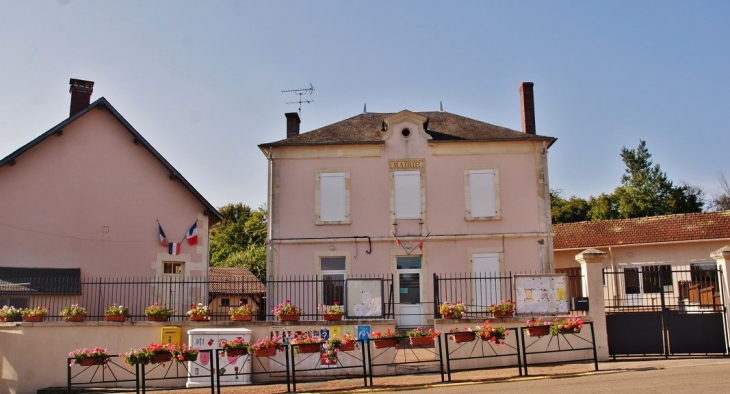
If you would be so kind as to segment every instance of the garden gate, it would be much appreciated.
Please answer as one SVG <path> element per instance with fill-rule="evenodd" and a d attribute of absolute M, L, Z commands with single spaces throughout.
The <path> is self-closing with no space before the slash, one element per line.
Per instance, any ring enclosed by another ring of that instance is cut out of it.
<path fill-rule="evenodd" d="M 604 284 L 606 288 L 606 317 L 609 352 L 614 358 L 618 355 L 656 355 L 697 354 L 728 354 L 727 330 L 725 324 L 726 311 L 724 301 L 722 274 L 714 264 L 692 264 L 687 271 L 668 265 L 625 266 L 617 270 L 604 270 Z"/>

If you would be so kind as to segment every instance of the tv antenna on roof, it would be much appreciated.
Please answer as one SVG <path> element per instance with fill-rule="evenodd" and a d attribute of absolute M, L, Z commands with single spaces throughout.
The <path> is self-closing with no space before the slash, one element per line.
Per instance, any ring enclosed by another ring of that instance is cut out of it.
<path fill-rule="evenodd" d="M 282 90 L 281 93 L 288 92 L 293 92 L 299 95 L 298 101 L 294 101 L 286 102 L 286 104 L 299 104 L 299 114 L 301 117 L 301 103 L 314 103 L 314 100 L 309 98 L 302 98 L 302 96 L 308 92 L 309 92 L 310 97 L 315 90 L 311 82 L 309 88 L 298 89 Z"/>

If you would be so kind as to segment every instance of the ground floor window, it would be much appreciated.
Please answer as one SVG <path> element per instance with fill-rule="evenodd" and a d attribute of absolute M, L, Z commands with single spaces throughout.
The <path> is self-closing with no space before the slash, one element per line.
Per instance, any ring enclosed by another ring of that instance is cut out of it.
<path fill-rule="evenodd" d="M 327 305 L 334 305 L 336 301 L 340 305 L 345 305 L 344 288 L 344 283 L 346 276 L 346 259 L 343 255 L 342 257 L 320 257 L 320 273 L 322 277 L 322 283 L 321 294 L 322 304 Z"/>

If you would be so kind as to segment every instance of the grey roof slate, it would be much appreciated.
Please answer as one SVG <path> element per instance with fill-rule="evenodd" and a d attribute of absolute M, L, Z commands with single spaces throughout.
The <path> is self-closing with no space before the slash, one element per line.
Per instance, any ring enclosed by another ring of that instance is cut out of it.
<path fill-rule="evenodd" d="M 558 139 L 551 137 L 526 134 L 522 132 L 494 125 L 451 113 L 447 112 L 434 111 L 432 112 L 414 112 L 428 118 L 424 128 L 434 142 L 449 141 L 544 141 L 551 145 Z M 382 137 L 384 133 L 383 127 L 384 119 L 394 113 L 364 113 L 320 128 L 278 141 L 259 145 L 260 147 L 277 146 L 333 145 L 376 144 L 384 143 Z"/>

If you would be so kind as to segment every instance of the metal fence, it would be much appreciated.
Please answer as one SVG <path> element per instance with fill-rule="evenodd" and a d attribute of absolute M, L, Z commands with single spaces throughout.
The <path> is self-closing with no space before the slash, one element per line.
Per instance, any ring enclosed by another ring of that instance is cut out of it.
<path fill-rule="evenodd" d="M 530 273 L 496 272 L 494 273 L 449 273 L 433 275 L 433 283 L 434 292 L 433 303 L 434 319 L 439 317 L 438 306 L 444 302 L 463 302 L 467 307 L 466 317 L 481 317 L 492 304 L 496 304 L 503 300 L 517 300 L 514 285 L 514 276 L 519 274 L 532 275 L 539 275 L 539 273 Z M 572 297 L 581 297 L 582 293 L 580 285 L 582 278 L 579 270 L 572 270 L 564 273 L 567 277 L 567 293 L 568 301 Z"/>
<path fill-rule="evenodd" d="M 714 312 L 723 310 L 723 273 L 712 264 L 695 264 L 687 268 L 673 267 L 669 265 L 654 265 L 623 267 L 617 270 L 604 269 L 604 280 L 607 312 L 642 312 L 661 311 L 665 308 L 672 311 Z"/>

